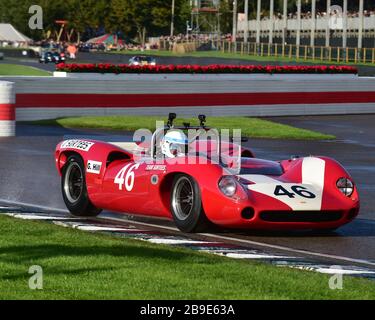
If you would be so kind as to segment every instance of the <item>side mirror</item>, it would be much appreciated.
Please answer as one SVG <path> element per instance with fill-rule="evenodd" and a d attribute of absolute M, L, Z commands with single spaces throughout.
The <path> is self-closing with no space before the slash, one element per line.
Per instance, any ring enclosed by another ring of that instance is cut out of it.
<path fill-rule="evenodd" d="M 200 122 L 200 126 L 203 127 L 205 127 L 206 119 L 206 115 L 199 115 L 198 118 Z"/>
<path fill-rule="evenodd" d="M 175 113 L 170 113 L 168 117 L 168 124 L 167 124 L 169 128 L 173 127 L 173 123 L 176 118 L 177 118 L 177 114 Z"/>

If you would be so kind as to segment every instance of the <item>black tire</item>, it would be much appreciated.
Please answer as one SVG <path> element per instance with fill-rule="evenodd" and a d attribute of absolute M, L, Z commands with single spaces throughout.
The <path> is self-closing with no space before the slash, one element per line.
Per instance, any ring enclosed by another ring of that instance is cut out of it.
<path fill-rule="evenodd" d="M 186 233 L 203 232 L 209 228 L 210 224 L 204 212 L 202 204 L 200 188 L 196 182 L 192 177 L 181 174 L 174 178 L 171 194 L 170 203 L 171 211 L 176 225 L 181 231 Z"/>
<path fill-rule="evenodd" d="M 62 171 L 62 178 L 61 183 L 63 198 L 66 205 L 68 209 L 74 216 L 83 217 L 94 217 L 100 214 L 102 210 L 95 207 L 91 202 L 88 196 L 85 175 L 85 169 L 84 164 L 82 160 L 79 156 L 73 155 L 68 160 Z"/>

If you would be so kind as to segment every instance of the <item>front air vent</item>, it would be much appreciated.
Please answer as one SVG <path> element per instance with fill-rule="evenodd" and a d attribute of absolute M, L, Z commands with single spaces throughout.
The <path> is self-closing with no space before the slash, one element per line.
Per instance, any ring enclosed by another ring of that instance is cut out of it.
<path fill-rule="evenodd" d="M 241 214 L 242 218 L 246 220 L 250 220 L 254 218 L 255 214 L 255 213 L 254 209 L 249 207 L 250 208 L 245 208 L 242 212 Z"/>

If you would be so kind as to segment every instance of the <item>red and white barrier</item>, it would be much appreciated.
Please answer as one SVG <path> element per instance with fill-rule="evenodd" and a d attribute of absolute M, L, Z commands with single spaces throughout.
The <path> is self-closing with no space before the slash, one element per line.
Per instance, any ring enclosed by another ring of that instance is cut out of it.
<path fill-rule="evenodd" d="M 16 123 L 15 100 L 15 87 L 14 83 L 10 82 L 0 81 L 0 137 L 8 137 L 15 136 L 16 132 L 16 128 L 15 121 Z"/>
<path fill-rule="evenodd" d="M 199 111 L 211 116 L 286 116 L 375 113 L 375 78 L 362 78 L 352 75 L 282 75 L 239 75 L 235 74 L 213 75 L 146 75 L 89 75 L 81 74 L 75 78 L 55 78 L 15 79 L 17 99 L 16 108 L 18 121 L 27 121 L 49 119 L 64 117 L 99 115 L 164 115 L 172 111 L 184 116 L 194 116 Z"/>

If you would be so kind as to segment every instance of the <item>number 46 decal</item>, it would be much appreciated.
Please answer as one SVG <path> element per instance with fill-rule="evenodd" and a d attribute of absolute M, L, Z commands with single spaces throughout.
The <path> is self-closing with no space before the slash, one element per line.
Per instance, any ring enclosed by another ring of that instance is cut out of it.
<path fill-rule="evenodd" d="M 293 192 L 288 191 L 286 188 L 280 185 L 278 185 L 277 187 L 276 185 L 275 193 L 274 191 L 275 196 L 287 196 L 290 198 L 295 198 L 295 195 L 299 195 L 298 196 L 310 199 L 315 199 L 316 197 L 317 196 L 313 193 L 307 190 L 307 188 L 300 186 L 292 186 L 291 189 Z"/>
<path fill-rule="evenodd" d="M 122 169 L 120 171 L 117 175 L 114 181 L 114 183 L 119 185 L 119 190 L 123 190 L 123 186 L 125 186 L 125 189 L 129 192 L 133 190 L 135 179 L 135 175 L 134 170 L 136 170 L 139 168 L 140 164 L 131 164 L 131 163 L 127 165 Z"/>

